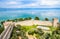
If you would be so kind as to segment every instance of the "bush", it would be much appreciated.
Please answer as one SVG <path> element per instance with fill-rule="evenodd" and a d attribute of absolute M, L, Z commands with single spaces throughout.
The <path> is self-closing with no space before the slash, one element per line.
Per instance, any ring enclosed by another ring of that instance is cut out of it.
<path fill-rule="evenodd" d="M 4 28 L 4 26 L 2 25 L 0 25 L 0 34 L 3 32 Z"/>
<path fill-rule="evenodd" d="M 49 34 L 51 33 L 46 33 L 42 36 L 46 39 L 49 39 L 51 35 Z"/>
<path fill-rule="evenodd" d="M 19 19 L 16 20 L 18 21 L 24 21 L 24 19 L 23 18 L 19 18 Z"/>
<path fill-rule="evenodd" d="M 35 20 L 40 20 L 39 17 L 35 17 Z"/>
<path fill-rule="evenodd" d="M 33 35 L 34 33 L 34 31 L 29 31 L 28 33 L 29 35 Z"/>
<path fill-rule="evenodd" d="M 26 36 L 24 36 L 20 39 L 28 39 L 28 37 Z"/>
<path fill-rule="evenodd" d="M 56 28 L 52 33 L 53 34 L 59 34 L 60 36 L 60 26 Z"/>
<path fill-rule="evenodd" d="M 33 33 L 38 34 L 38 31 L 36 30 L 33 31 L 35 32 Z"/>
<path fill-rule="evenodd" d="M 27 33 L 30 35 L 36 34 L 43 35 L 45 33 L 40 29 L 34 29 L 36 30 L 31 30 Z"/>
<path fill-rule="evenodd" d="M 45 21 L 49 21 L 49 19 L 47 18 L 45 18 Z"/>
<path fill-rule="evenodd" d="M 2 21 L 0 22 L 3 26 L 3 23 L 6 21 Z"/>
<path fill-rule="evenodd" d="M 37 29 L 37 34 L 42 35 L 45 33 L 40 29 Z"/>
<path fill-rule="evenodd" d="M 17 30 L 21 30 L 21 25 L 16 25 L 17 27 L 16 28 Z"/>
<path fill-rule="evenodd" d="M 33 18 L 30 17 L 26 17 L 28 18 L 24 18 L 24 20 L 31 20 Z"/>
<path fill-rule="evenodd" d="M 20 31 L 20 35 L 21 37 L 26 36 L 26 35 L 25 31 Z"/>
<path fill-rule="evenodd" d="M 15 33 L 11 38 L 12 39 L 18 39 L 18 37 Z"/>

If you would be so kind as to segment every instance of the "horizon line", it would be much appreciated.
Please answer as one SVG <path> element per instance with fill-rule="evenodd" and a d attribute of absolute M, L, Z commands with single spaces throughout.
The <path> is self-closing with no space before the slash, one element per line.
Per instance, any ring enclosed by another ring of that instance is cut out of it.
<path fill-rule="evenodd" d="M 0 8 L 0 11 L 4 11 L 11 10 L 60 10 L 60 8 Z"/>

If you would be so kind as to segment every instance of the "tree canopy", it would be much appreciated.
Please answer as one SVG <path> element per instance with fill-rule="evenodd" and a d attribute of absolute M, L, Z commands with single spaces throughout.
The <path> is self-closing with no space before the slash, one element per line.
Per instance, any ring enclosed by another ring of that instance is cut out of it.
<path fill-rule="evenodd" d="M 35 20 L 40 20 L 39 17 L 35 17 Z"/>

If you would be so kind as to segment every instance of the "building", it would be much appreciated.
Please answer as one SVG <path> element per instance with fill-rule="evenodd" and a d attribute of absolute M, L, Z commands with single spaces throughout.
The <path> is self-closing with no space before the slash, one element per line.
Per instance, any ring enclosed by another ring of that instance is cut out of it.
<path fill-rule="evenodd" d="M 53 26 L 52 24 L 52 26 L 57 27 L 59 24 L 59 20 L 56 18 L 55 17 L 52 21 Z"/>
<path fill-rule="evenodd" d="M 9 22 L 4 22 L 3 24 L 5 28 L 9 25 L 14 23 L 15 27 L 17 25 L 26 26 L 24 25 L 29 26 L 36 25 L 47 26 L 52 26 L 57 27 L 59 24 L 59 20 L 56 18 L 54 18 L 51 23 L 51 21 L 46 21 L 34 20 L 29 20 L 16 22 L 12 22 L 8 21 Z"/>

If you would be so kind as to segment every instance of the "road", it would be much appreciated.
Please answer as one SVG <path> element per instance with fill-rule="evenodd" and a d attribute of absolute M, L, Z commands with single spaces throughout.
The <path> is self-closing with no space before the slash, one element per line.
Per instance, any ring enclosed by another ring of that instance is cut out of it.
<path fill-rule="evenodd" d="M 12 32 L 14 26 L 12 25 L 10 25 L 1 33 L 0 38 L 1 39 L 9 39 Z"/>

